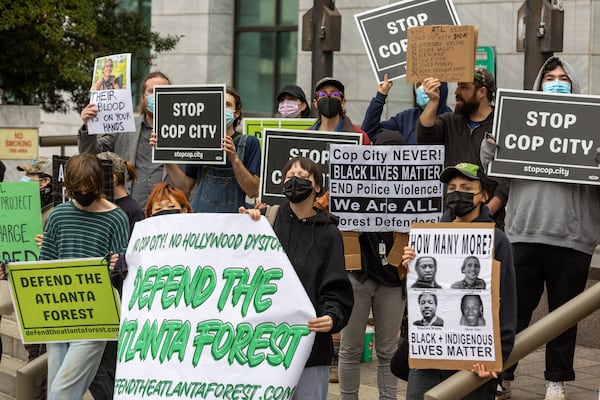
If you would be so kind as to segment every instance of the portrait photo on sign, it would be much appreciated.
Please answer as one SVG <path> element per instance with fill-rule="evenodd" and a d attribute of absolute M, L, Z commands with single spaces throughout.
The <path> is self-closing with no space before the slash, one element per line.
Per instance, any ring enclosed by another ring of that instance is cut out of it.
<path fill-rule="evenodd" d="M 97 58 L 95 62 L 91 91 L 105 90 L 127 89 L 129 73 L 129 54 L 118 54 Z"/>

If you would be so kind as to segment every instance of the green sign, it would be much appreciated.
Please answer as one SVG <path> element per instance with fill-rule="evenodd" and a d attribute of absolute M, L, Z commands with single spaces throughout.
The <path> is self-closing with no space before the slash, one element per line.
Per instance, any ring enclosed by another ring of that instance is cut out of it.
<path fill-rule="evenodd" d="M 17 316 L 21 331 L 23 343 L 62 342 L 81 340 L 117 340 L 120 320 L 120 306 L 117 293 L 112 286 L 106 261 L 101 258 L 91 258 L 87 259 L 73 259 L 9 263 L 7 267 Z"/>
<path fill-rule="evenodd" d="M 251 135 L 257 137 L 262 145 L 263 129 L 267 128 L 271 128 L 291 130 L 306 130 L 312 127 L 315 123 L 315 119 L 309 118 L 243 118 L 243 134 Z"/>
<path fill-rule="evenodd" d="M 0 259 L 23 261 L 36 261 L 39 256 L 39 250 L 35 241 L 35 235 L 43 233 L 39 188 L 38 182 L 15 182 L 11 183 L 3 182 L 0 186 Z"/>
<path fill-rule="evenodd" d="M 485 67 L 489 71 L 495 76 L 496 56 L 495 46 L 477 46 L 476 51 L 476 58 L 475 63 L 476 67 Z"/>

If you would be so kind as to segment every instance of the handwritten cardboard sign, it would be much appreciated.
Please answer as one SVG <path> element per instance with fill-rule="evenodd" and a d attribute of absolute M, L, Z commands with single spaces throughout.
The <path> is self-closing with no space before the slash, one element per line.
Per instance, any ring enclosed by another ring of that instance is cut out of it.
<path fill-rule="evenodd" d="M 429 77 L 435 77 L 444 82 L 472 82 L 474 77 L 475 59 L 478 31 L 477 27 L 472 25 L 433 25 L 427 26 L 412 27 L 408 29 L 408 46 L 406 78 L 407 82 L 420 82 Z"/>

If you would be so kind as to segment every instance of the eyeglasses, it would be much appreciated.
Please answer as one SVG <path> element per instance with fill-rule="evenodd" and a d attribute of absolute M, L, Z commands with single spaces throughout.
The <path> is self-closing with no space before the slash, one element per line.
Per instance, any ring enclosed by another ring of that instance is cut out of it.
<path fill-rule="evenodd" d="M 323 91 L 318 91 L 317 94 L 317 99 L 323 98 L 326 97 L 333 97 L 339 99 L 343 98 L 341 92 L 337 91 L 332 91 L 328 93 L 329 92 Z"/>

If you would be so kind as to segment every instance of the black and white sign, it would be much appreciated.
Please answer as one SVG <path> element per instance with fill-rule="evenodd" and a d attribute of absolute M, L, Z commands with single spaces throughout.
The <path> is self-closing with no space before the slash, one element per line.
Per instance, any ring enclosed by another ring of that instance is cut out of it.
<path fill-rule="evenodd" d="M 220 145 L 226 133 L 225 114 L 225 85 L 175 86 L 154 86 L 155 104 L 154 125 L 157 138 L 157 142 L 153 152 L 153 162 L 161 162 L 192 164 L 226 164 L 225 152 Z"/>
<path fill-rule="evenodd" d="M 377 81 L 382 82 L 386 73 L 391 81 L 406 76 L 406 53 L 408 49 L 407 33 L 409 27 L 428 25 L 460 25 L 458 16 L 451 0 L 407 0 L 354 15 L 355 19 Z"/>
<path fill-rule="evenodd" d="M 268 204 L 281 204 L 285 201 L 285 197 L 282 193 L 282 169 L 288 160 L 295 157 L 307 157 L 321 166 L 324 174 L 324 190 L 328 187 L 328 176 L 329 144 L 345 144 L 356 145 L 362 143 L 362 134 L 352 132 L 328 132 L 304 130 L 263 129 L 263 146 L 262 150 L 260 196 L 262 201 Z"/>
<path fill-rule="evenodd" d="M 552 94 L 534 91 L 497 89 L 493 133 L 498 145 L 495 157 L 489 168 L 489 175 L 538 180 L 600 185 L 599 155 L 600 151 L 600 126 L 597 121 L 600 110 L 600 96 Z"/>
<path fill-rule="evenodd" d="M 439 178 L 444 162 L 444 146 L 349 146 L 331 145 L 329 169 L 330 185 L 330 212 L 340 217 L 339 226 L 340 230 L 365 231 L 393 231 L 408 232 L 413 222 L 439 222 L 443 209 L 443 188 Z"/>

